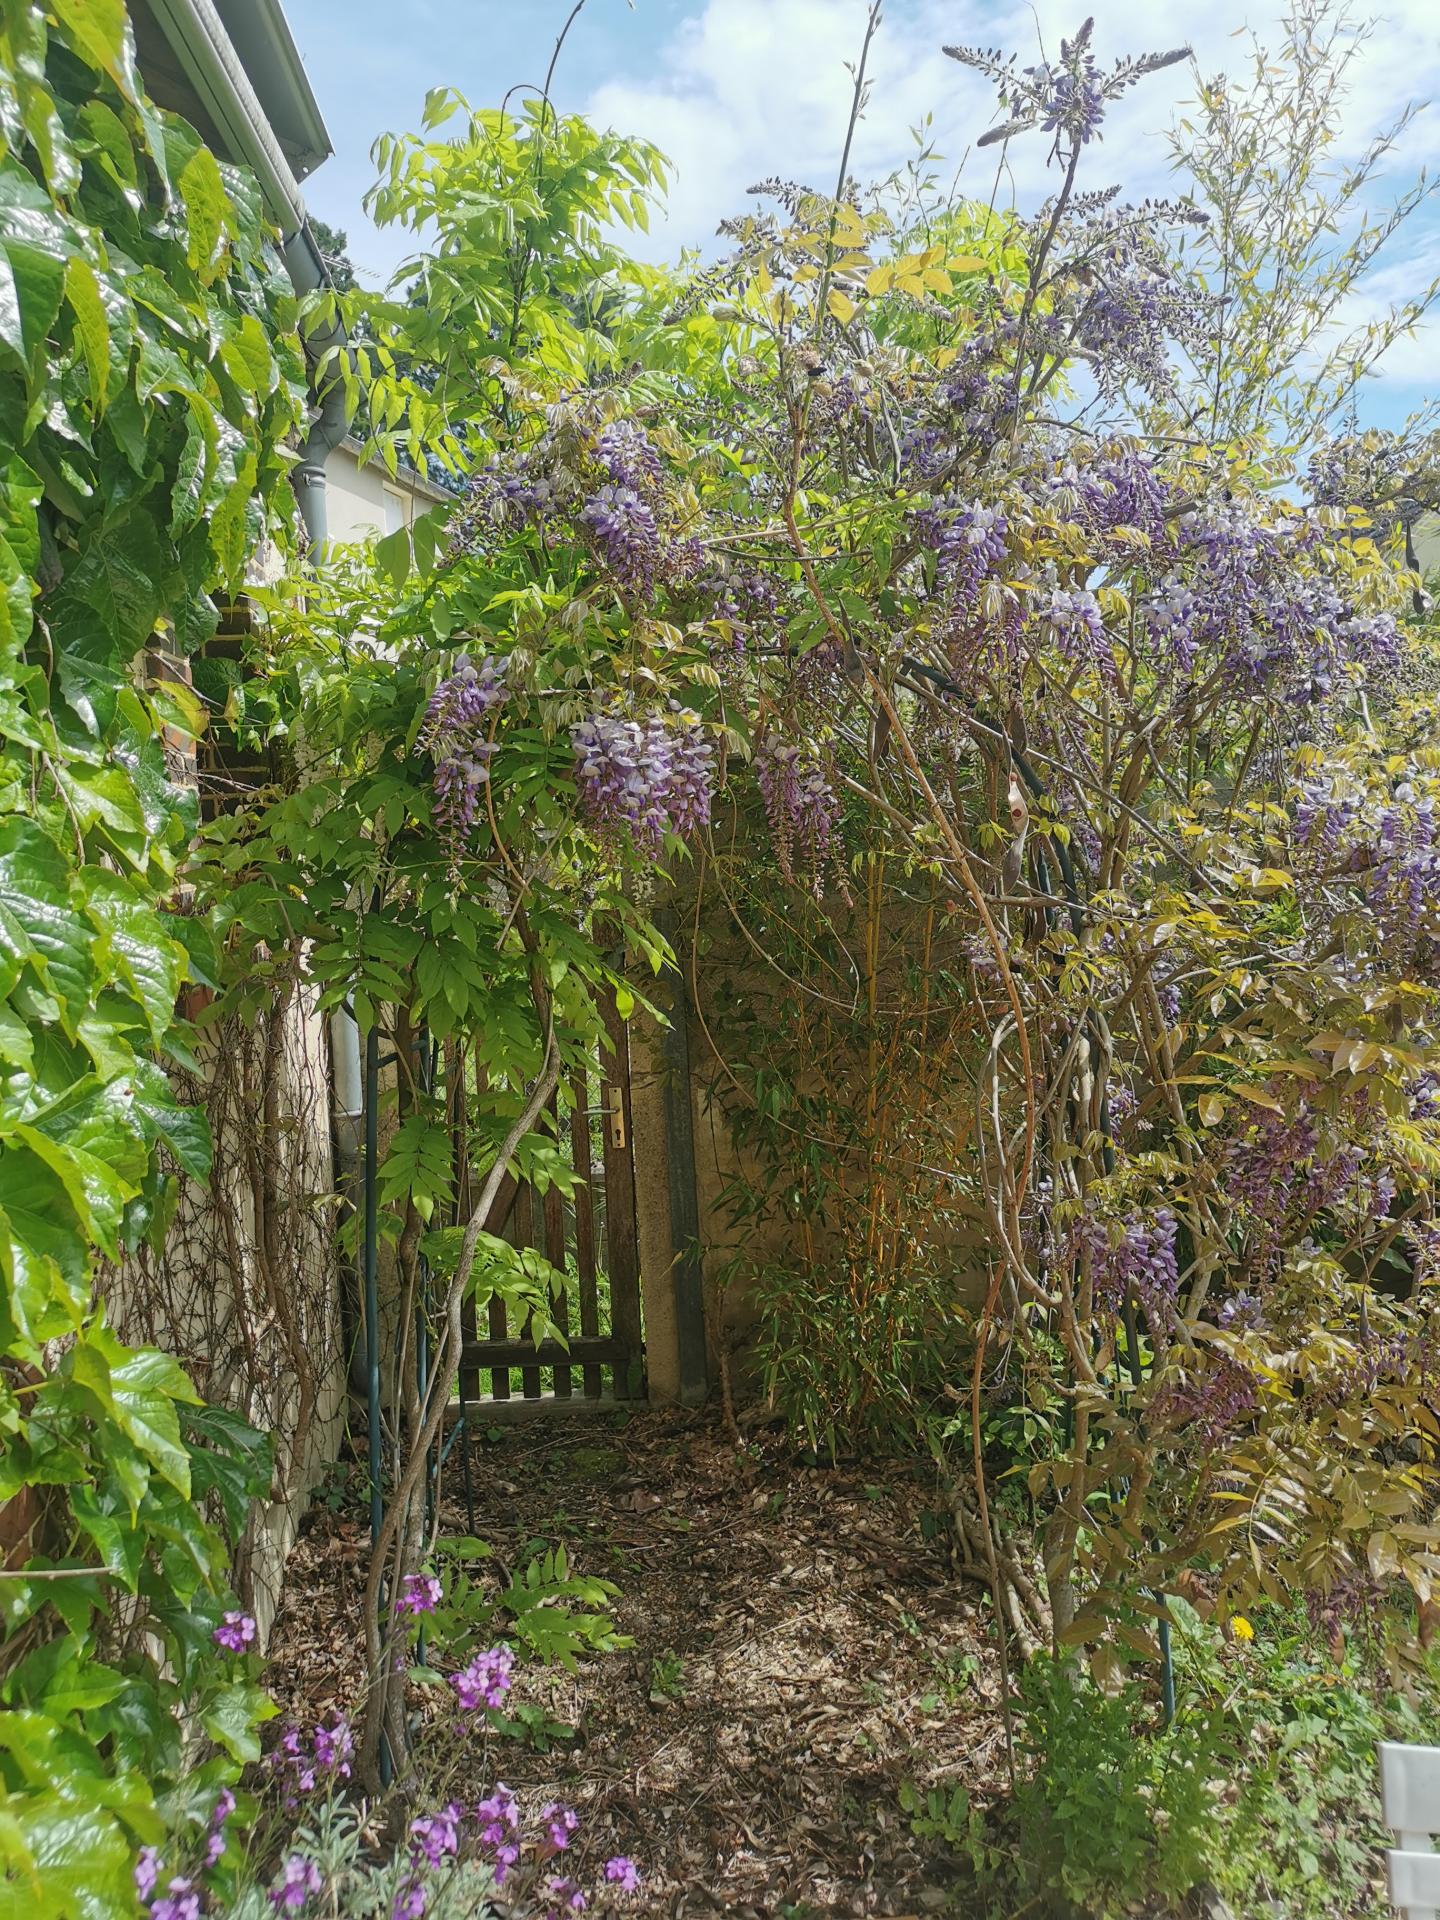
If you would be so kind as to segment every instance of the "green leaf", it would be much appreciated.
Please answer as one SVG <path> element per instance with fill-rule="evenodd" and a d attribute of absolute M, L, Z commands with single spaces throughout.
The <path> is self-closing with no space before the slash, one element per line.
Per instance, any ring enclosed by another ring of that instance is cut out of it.
<path fill-rule="evenodd" d="M 37 1125 L 23 1124 L 14 1128 L 14 1136 L 45 1162 L 61 1182 L 83 1230 L 110 1259 L 119 1259 L 119 1228 L 126 1201 L 139 1189 L 103 1160 L 82 1147 L 54 1139 Z"/>
<path fill-rule="evenodd" d="M 101 935 L 95 949 L 95 963 L 104 976 L 121 980 L 143 1009 L 153 1038 L 160 1040 L 174 1021 L 176 997 L 185 974 L 187 959 L 184 948 L 170 937 L 155 912 L 119 877 L 97 869 L 88 869 L 85 876 L 88 917 Z"/>
<path fill-rule="evenodd" d="M 12 164 L 0 171 L 0 341 L 27 370 L 44 346 L 59 311 L 65 288 L 66 261 L 74 250 L 74 241 L 46 192 L 30 175 Z"/>
<path fill-rule="evenodd" d="M 182 1442 L 176 1401 L 194 1402 L 197 1397 L 179 1364 L 170 1356 L 151 1349 L 142 1349 L 118 1364 L 111 1357 L 111 1373 L 117 1422 L 137 1448 L 182 1495 L 190 1495 L 190 1455 Z"/>
<path fill-rule="evenodd" d="M 80 1487 L 72 1490 L 70 1505 L 76 1522 L 95 1544 L 104 1567 L 132 1593 L 136 1590 L 146 1546 L 146 1534 L 133 1518 L 127 1501 L 123 1506 L 115 1494 Z"/>
<path fill-rule="evenodd" d="M 177 183 L 184 201 L 189 239 L 189 260 L 205 284 L 210 284 L 218 272 L 220 243 L 229 223 L 230 211 L 229 202 L 215 157 L 207 147 L 199 145 L 181 170 Z"/>
<path fill-rule="evenodd" d="M 122 84 L 126 44 L 127 21 L 124 0 L 52 0 L 53 9 L 67 31 L 72 44 L 91 64 Z"/>
<path fill-rule="evenodd" d="M 121 1692 L 125 1684 L 124 1675 L 100 1662 L 81 1656 L 81 1649 L 73 1637 L 60 1637 L 44 1643 L 26 1656 L 6 1678 L 5 1697 L 10 1703 L 35 1708 L 58 1720 L 108 1703 Z"/>
<path fill-rule="evenodd" d="M 98 419 L 103 413 L 110 366 L 109 326 L 104 303 L 94 270 L 86 259 L 78 255 L 68 261 L 65 272 L 65 295 L 74 318 L 75 334 L 87 370 L 92 410 Z"/>
<path fill-rule="evenodd" d="M 241 1764 L 252 1763 L 260 1758 L 260 1744 L 255 1728 L 276 1714 L 278 1708 L 261 1687 L 248 1683 L 237 1683 L 220 1692 L 201 1716 L 203 1728 Z"/>
<path fill-rule="evenodd" d="M 202 1108 L 180 1105 L 175 1099 L 173 1089 L 163 1072 L 150 1061 L 137 1060 L 130 1078 L 134 1111 L 151 1145 L 162 1139 L 186 1173 L 202 1183 L 209 1178 L 212 1160 L 212 1145 L 209 1124 Z"/>
<path fill-rule="evenodd" d="M 69 872 L 63 852 L 36 823 L 13 817 L 0 826 L 0 949 L 9 944 L 13 951 L 26 951 L 45 985 L 56 994 L 65 1011 L 66 1032 L 74 1033 L 74 1018 L 88 1005 L 93 974 L 89 951 L 92 934 L 70 907 L 68 896 Z"/>
<path fill-rule="evenodd" d="M 85 1237 L 63 1184 L 44 1160 L 26 1147 L 0 1143 L 0 1245 L 11 1282 L 9 1306 L 16 1322 L 32 1341 L 47 1338 L 73 1323 L 87 1301 L 88 1254 Z M 49 1310 L 64 1293 L 56 1291 L 58 1282 L 69 1295 L 69 1307 L 58 1325 Z"/>
<path fill-rule="evenodd" d="M 198 1501 L 213 1491 L 220 1499 L 233 1533 L 239 1534 L 251 1502 L 269 1495 L 274 1463 L 273 1437 L 256 1429 L 238 1415 L 218 1406 L 198 1405 L 185 1411 L 181 1424 L 191 1449 L 193 1495 Z"/>
<path fill-rule="evenodd" d="M 133 1913 L 132 1846 L 121 1824 L 99 1804 L 90 1781 L 75 1781 L 72 1792 L 14 1796 L 7 1802 L 6 1813 L 14 1821 L 6 1865 L 31 1897 L 23 1912 L 33 1920 L 115 1920 L 115 1915 Z"/>
<path fill-rule="evenodd" d="M 228 332 L 221 344 L 221 360 L 233 380 L 247 393 L 264 396 L 273 391 L 277 377 L 274 357 L 264 331 L 253 315 L 245 314 L 237 327 Z"/>

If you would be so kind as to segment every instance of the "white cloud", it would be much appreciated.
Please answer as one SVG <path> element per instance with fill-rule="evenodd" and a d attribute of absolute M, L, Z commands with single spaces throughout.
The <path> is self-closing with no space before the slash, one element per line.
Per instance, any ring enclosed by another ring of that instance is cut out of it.
<path fill-rule="evenodd" d="M 829 190 L 835 177 L 852 90 L 846 64 L 857 56 L 865 26 L 866 0 L 708 0 L 679 26 L 648 70 L 595 89 L 585 109 L 603 124 L 649 137 L 669 155 L 676 169 L 667 214 L 640 243 L 653 258 L 673 257 L 683 245 L 710 248 L 720 218 L 745 209 L 747 186 L 772 174 Z M 990 84 L 944 56 L 941 43 L 958 41 L 1018 49 L 1024 65 L 1044 47 L 1052 53 L 1084 9 L 1068 0 L 955 5 L 953 0 L 892 0 L 871 57 L 872 90 L 867 114 L 857 131 L 852 168 L 862 179 L 882 176 L 914 152 L 908 129 L 931 113 L 931 136 L 968 193 L 989 196 L 995 159 L 972 145 L 995 117 Z M 1120 55 L 1191 43 L 1203 73 L 1240 72 L 1249 55 L 1248 25 L 1272 41 L 1277 37 L 1282 0 L 1156 1 L 1142 10 L 1130 0 L 1094 0 L 1096 51 L 1103 68 Z M 1338 149 L 1353 156 L 1412 99 L 1440 93 L 1440 8 L 1431 0 L 1397 0 L 1356 58 Z M 1128 197 L 1174 191 L 1163 130 L 1193 93 L 1192 71 L 1184 64 L 1150 77 L 1113 107 L 1087 170 L 1093 184 L 1120 180 Z M 1031 202 L 1046 190 L 1046 142 L 1034 136 L 1011 144 L 1002 192 Z M 1412 122 L 1387 169 L 1393 181 L 1414 173 L 1434 142 L 1440 107 Z M 1397 352 L 1393 377 L 1413 380 L 1429 332 Z"/>

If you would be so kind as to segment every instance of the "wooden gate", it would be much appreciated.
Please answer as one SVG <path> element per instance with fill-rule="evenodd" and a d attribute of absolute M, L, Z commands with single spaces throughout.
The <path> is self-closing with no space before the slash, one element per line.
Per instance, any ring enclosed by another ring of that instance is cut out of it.
<path fill-rule="evenodd" d="M 518 1248 L 534 1248 L 569 1279 L 552 1315 L 567 1341 L 536 1344 L 523 1325 L 510 1324 L 503 1302 L 491 1301 L 483 1334 L 473 1304 L 468 1307 L 459 1388 L 462 1411 L 500 1417 L 509 1412 L 576 1409 L 643 1397 L 644 1386 L 628 1032 L 611 999 L 604 1011 L 613 1046 L 571 1083 L 573 1106 L 567 1114 L 552 1104 L 561 1141 L 568 1140 L 572 1164 L 580 1180 L 572 1201 L 554 1187 L 541 1196 L 531 1185 L 507 1176 L 486 1225 Z M 463 1167 L 457 1184 L 463 1195 L 467 1183 Z"/>

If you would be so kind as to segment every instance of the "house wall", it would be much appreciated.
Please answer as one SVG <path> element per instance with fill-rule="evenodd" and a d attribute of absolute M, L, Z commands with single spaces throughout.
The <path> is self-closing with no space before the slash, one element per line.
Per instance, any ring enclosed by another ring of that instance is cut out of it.
<path fill-rule="evenodd" d="M 382 536 L 404 526 L 412 526 L 417 518 L 446 497 L 439 490 L 401 475 L 393 480 L 383 467 L 373 462 L 362 464 L 348 442 L 333 450 L 326 463 L 326 485 L 329 538 L 342 545 Z"/>

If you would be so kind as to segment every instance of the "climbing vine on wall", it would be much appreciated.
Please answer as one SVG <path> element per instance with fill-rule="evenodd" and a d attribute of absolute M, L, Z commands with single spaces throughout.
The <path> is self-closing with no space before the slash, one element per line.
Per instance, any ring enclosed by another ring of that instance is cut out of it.
<path fill-rule="evenodd" d="M 215 595 L 233 591 L 258 540 L 278 528 L 287 458 L 305 387 L 294 300 L 270 245 L 254 184 L 219 164 L 191 129 L 142 97 L 124 8 L 63 0 L 45 8 L 10 0 L 0 7 L 0 1349 L 0 1864 L 40 1915 L 126 1911 L 136 1844 L 159 1837 L 161 1816 L 204 1818 L 224 1778 L 250 1754 L 266 1701 L 248 1673 L 242 1631 L 214 1640 L 228 1601 L 226 1538 L 269 1482 L 268 1443 L 236 1417 L 202 1404 L 176 1357 L 118 1341 L 95 1285 L 100 1264 L 164 1240 L 181 1174 L 204 1180 L 211 1149 L 203 1118 L 174 1099 L 166 1067 L 191 1059 L 176 1000 L 186 983 L 213 981 L 217 961 L 203 926 L 185 914 L 176 878 L 197 820 L 174 759 L 202 724 L 193 699 L 154 655 L 191 652 L 215 629 Z M 182 1777 L 181 1703 L 218 1746 L 216 1759 Z"/>

